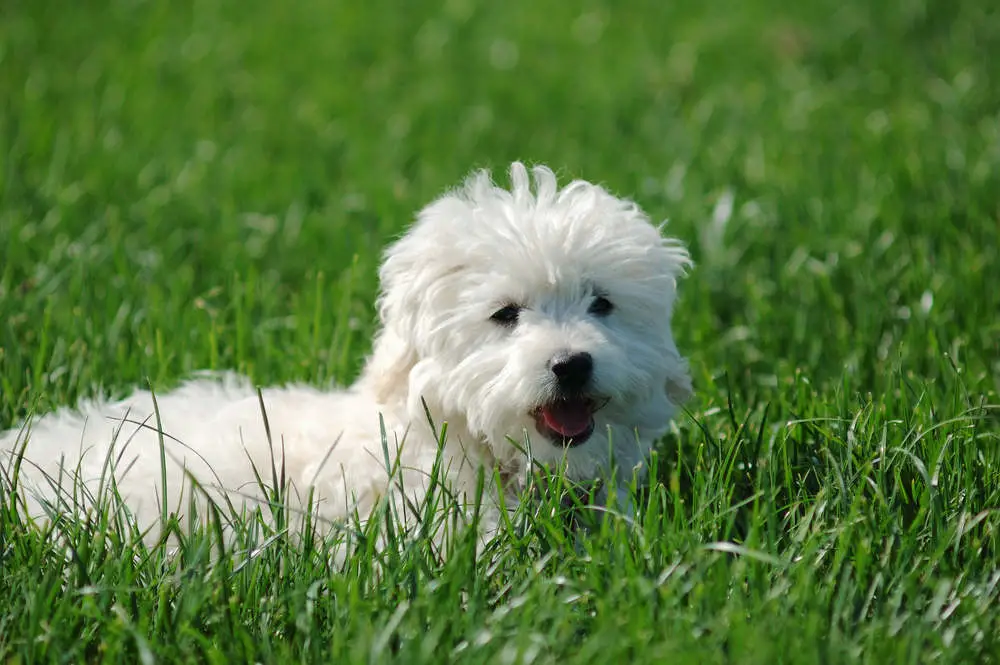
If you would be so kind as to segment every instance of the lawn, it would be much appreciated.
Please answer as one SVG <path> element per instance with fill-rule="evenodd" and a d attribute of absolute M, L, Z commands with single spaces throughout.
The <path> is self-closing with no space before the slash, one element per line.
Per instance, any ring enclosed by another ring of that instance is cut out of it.
<path fill-rule="evenodd" d="M 0 21 L 0 430 L 29 413 L 143 383 L 165 389 L 199 368 L 237 368 L 261 384 L 349 382 L 369 348 L 380 247 L 404 229 L 415 210 L 478 166 L 502 173 L 512 159 L 548 163 L 566 178 L 582 176 L 636 200 L 690 247 L 697 267 L 683 283 L 675 321 L 679 347 L 690 357 L 697 391 L 663 445 L 636 526 L 608 521 L 577 538 L 548 497 L 477 560 L 462 540 L 444 562 L 418 537 L 335 566 L 323 544 L 304 546 L 280 534 L 219 554 L 212 529 L 189 534 L 178 552 L 148 547 L 102 512 L 39 532 L 13 513 L 6 480 L 0 485 L 0 662 L 667 663 L 971 663 L 1000 661 L 1000 59 L 1000 9 L 983 0 L 762 0 L 590 2 L 156 0 L 6 0 Z"/>

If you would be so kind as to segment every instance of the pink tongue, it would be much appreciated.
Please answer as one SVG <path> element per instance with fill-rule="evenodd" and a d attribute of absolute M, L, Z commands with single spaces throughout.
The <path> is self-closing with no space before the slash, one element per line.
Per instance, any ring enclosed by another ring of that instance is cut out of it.
<path fill-rule="evenodd" d="M 546 425 L 564 437 L 572 437 L 580 435 L 588 430 L 592 421 L 592 415 L 588 403 L 583 400 L 570 400 L 553 403 L 543 408 L 541 412 Z"/>

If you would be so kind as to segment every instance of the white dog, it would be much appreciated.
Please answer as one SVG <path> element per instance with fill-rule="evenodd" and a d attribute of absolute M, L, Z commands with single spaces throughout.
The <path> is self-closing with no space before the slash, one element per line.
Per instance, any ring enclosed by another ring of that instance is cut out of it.
<path fill-rule="evenodd" d="M 142 390 L 118 402 L 91 402 L 58 411 L 0 435 L 0 463 L 9 478 L 19 459 L 19 487 L 28 512 L 37 517 L 73 504 L 67 493 L 96 493 L 112 467 L 119 494 L 142 527 L 153 527 L 163 513 L 161 472 L 165 472 L 169 512 L 184 513 L 194 477 L 201 486 L 197 494 L 244 505 L 268 502 L 255 474 L 270 481 L 272 460 L 283 466 L 291 489 L 289 500 L 302 506 L 311 491 L 313 512 L 332 522 L 358 513 L 363 519 L 383 496 L 420 501 L 435 461 L 454 495 L 470 502 L 483 468 L 490 497 L 516 502 L 531 462 L 563 467 L 567 478 L 584 481 L 606 478 L 613 465 L 629 473 L 641 466 L 691 387 L 687 366 L 676 347 L 670 327 L 677 282 L 691 262 L 679 242 L 664 238 L 636 205 L 580 180 L 559 189 L 552 170 L 534 167 L 534 189 L 526 167 L 517 162 L 510 168 L 511 191 L 495 186 L 487 172 L 474 173 L 463 186 L 427 206 L 407 234 L 387 250 L 380 272 L 379 329 L 368 363 L 352 388 L 331 393 L 304 386 L 264 389 L 261 400 L 248 380 L 232 375 L 201 377 L 157 398 L 158 422 L 151 393 Z M 160 423 L 166 465 L 161 465 Z M 387 465 L 398 466 L 391 481 Z"/>

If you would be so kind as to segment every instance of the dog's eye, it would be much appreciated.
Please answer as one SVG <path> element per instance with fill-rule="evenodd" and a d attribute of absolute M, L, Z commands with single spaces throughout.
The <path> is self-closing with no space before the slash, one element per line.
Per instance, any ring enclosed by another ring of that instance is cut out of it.
<path fill-rule="evenodd" d="M 517 305 L 510 304 L 503 307 L 492 314 L 490 320 L 502 326 L 510 327 L 514 326 L 518 321 L 519 315 L 522 308 Z"/>
<path fill-rule="evenodd" d="M 594 299 L 587 311 L 595 316 L 602 317 L 609 315 L 614 310 L 614 306 L 605 296 L 599 296 Z"/>

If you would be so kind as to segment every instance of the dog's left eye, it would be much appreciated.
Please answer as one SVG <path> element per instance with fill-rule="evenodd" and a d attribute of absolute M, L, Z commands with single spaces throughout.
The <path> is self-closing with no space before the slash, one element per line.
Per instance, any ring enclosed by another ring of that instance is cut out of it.
<path fill-rule="evenodd" d="M 493 322 L 506 327 L 513 327 L 518 321 L 519 315 L 522 308 L 518 305 L 507 305 L 493 313 L 490 318 Z"/>
<path fill-rule="evenodd" d="M 614 310 L 614 305 L 605 296 L 597 296 L 593 301 L 587 311 L 595 316 L 602 317 L 609 315 Z"/>

